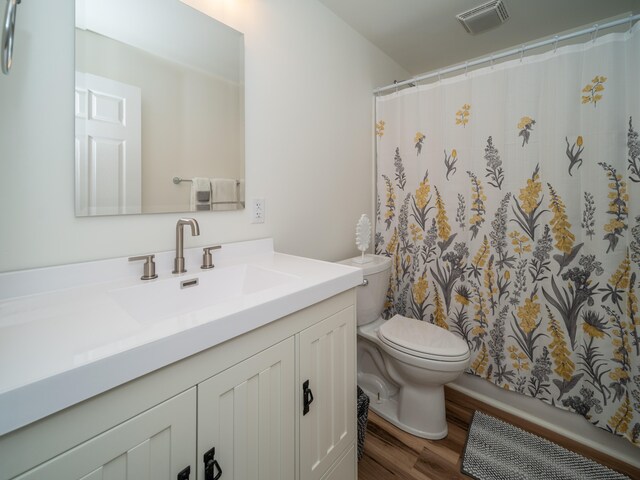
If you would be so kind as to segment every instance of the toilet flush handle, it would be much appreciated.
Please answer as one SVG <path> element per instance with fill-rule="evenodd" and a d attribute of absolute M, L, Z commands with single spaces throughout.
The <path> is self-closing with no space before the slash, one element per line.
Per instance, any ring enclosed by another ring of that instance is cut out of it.
<path fill-rule="evenodd" d="M 363 282 L 358 286 L 366 287 L 369 283 L 368 279 L 364 278 L 366 279 L 363 279 Z"/>

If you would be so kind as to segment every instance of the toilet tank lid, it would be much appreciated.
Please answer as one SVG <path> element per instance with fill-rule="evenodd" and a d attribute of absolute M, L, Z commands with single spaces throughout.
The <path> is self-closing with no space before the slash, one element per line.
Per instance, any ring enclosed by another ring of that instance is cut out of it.
<path fill-rule="evenodd" d="M 362 256 L 355 257 L 337 262 L 339 263 L 353 267 L 362 268 L 364 276 L 378 273 L 391 268 L 391 258 L 380 255 L 367 254 L 365 257 L 365 263 L 361 263 Z"/>

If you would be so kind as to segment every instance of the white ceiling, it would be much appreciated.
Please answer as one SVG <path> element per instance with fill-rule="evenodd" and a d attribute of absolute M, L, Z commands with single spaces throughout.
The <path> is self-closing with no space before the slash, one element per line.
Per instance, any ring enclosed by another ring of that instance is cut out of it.
<path fill-rule="evenodd" d="M 586 25 L 591 25 L 603 19 L 632 12 L 640 14 L 640 0 L 502 0 L 510 15 L 509 20 L 499 27 L 474 36 L 467 33 L 454 15 L 487 2 L 485 0 L 319 0 L 366 38 L 382 50 L 413 76 L 462 62 L 501 50 Z"/>

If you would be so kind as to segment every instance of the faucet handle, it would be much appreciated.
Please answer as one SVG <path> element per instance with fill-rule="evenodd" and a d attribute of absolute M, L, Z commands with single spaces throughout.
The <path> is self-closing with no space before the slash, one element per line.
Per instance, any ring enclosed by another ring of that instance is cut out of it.
<path fill-rule="evenodd" d="M 212 256 L 211 251 L 214 250 L 223 248 L 219 245 L 215 245 L 217 246 L 212 246 L 203 248 L 203 262 L 201 266 L 201 269 L 209 269 L 214 268 L 214 265 L 212 261 Z"/>
<path fill-rule="evenodd" d="M 154 260 L 155 256 L 153 253 L 148 255 L 143 255 L 139 256 L 129 257 L 128 261 L 136 261 L 145 260 L 143 275 L 140 280 L 149 280 L 157 278 L 159 276 L 155 272 L 155 264 Z"/>

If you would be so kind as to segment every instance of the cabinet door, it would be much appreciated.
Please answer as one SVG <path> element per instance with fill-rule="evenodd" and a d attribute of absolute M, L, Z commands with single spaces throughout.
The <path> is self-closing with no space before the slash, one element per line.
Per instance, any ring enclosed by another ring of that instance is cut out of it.
<path fill-rule="evenodd" d="M 354 445 L 349 449 L 347 453 L 325 476 L 322 480 L 353 480 L 358 478 L 356 468 L 357 464 L 356 455 L 356 446 Z"/>
<path fill-rule="evenodd" d="M 228 369 L 198 385 L 198 479 L 205 479 L 203 458 L 206 452 L 215 447 L 215 459 L 223 472 L 221 478 L 225 480 L 293 480 L 295 471 L 294 460 L 294 339 L 290 338 Z"/>
<path fill-rule="evenodd" d="M 66 452 L 18 477 L 19 480 L 152 480 L 175 480 L 180 472 L 188 466 L 191 470 L 191 479 L 195 479 L 195 461 L 196 391 L 195 387 Z"/>
<path fill-rule="evenodd" d="M 299 336 L 300 373 L 298 398 L 302 407 L 304 403 L 303 385 L 307 380 L 313 399 L 306 414 L 302 411 L 300 419 L 300 478 L 306 480 L 315 480 L 320 478 L 354 441 L 356 428 L 356 376 L 355 357 L 356 353 L 355 334 L 355 318 L 354 307 L 350 307 L 301 332 Z"/>

